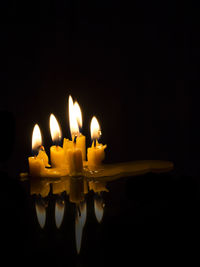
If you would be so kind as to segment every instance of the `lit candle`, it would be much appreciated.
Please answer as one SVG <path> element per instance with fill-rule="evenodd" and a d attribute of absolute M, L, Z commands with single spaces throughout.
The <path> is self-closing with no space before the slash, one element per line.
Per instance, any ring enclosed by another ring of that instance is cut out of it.
<path fill-rule="evenodd" d="M 34 154 L 34 156 L 28 158 L 29 166 L 29 172 L 31 176 L 36 176 L 34 177 L 41 176 L 41 173 L 45 170 L 45 166 L 49 166 L 48 163 L 48 158 L 47 154 L 46 154 L 43 146 L 42 145 L 42 138 L 40 129 L 38 125 L 36 124 L 34 127 L 32 137 L 32 150 Z M 39 153 L 37 152 L 39 151 Z M 38 153 L 38 156 L 37 154 Z"/>
<path fill-rule="evenodd" d="M 69 168 L 69 175 L 72 176 L 78 176 L 82 175 L 83 167 L 82 152 L 80 148 L 78 147 L 77 146 L 77 140 L 79 137 L 80 136 L 78 123 L 74 106 L 73 101 L 71 97 L 69 97 L 69 116 L 70 128 L 72 139 L 72 141 L 68 141 L 64 149 L 65 149 L 65 155 Z"/>
<path fill-rule="evenodd" d="M 93 170 L 100 166 L 102 162 L 105 157 L 105 153 L 104 151 L 107 146 L 108 145 L 103 145 L 97 142 L 101 134 L 100 126 L 96 118 L 97 117 L 93 117 L 91 121 L 91 125 L 90 127 L 91 133 L 91 137 L 93 141 L 92 144 L 92 146 L 87 150 L 88 166 L 91 170 Z"/>
<path fill-rule="evenodd" d="M 61 139 L 61 130 L 57 120 L 53 114 L 51 114 L 50 117 L 50 128 L 51 136 L 53 141 L 56 145 L 51 146 L 50 149 L 50 153 L 51 163 L 52 167 L 57 167 L 62 168 L 66 167 L 64 165 L 64 152 L 63 148 L 58 145 Z"/>
<path fill-rule="evenodd" d="M 68 107 L 69 105 L 69 117 L 70 129 L 71 133 L 73 133 L 72 137 L 72 141 L 68 139 L 64 138 L 63 145 L 63 147 L 65 155 L 66 162 L 68 163 L 67 155 L 67 151 L 68 149 L 72 149 L 74 145 L 73 144 L 74 138 L 76 135 L 76 148 L 78 148 L 81 150 L 82 156 L 82 160 L 85 161 L 86 159 L 86 137 L 79 132 L 79 126 L 81 129 L 82 125 L 82 115 L 80 107 L 78 103 L 78 102 L 73 103 L 73 100 L 71 96 L 69 96 Z"/>

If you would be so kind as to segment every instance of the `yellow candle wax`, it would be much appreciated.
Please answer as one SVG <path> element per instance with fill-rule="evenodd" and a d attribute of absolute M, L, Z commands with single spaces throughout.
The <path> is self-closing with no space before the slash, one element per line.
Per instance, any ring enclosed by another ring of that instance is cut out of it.
<path fill-rule="evenodd" d="M 67 167 L 66 166 L 64 159 L 64 149 L 62 147 L 58 146 L 51 146 L 50 149 L 50 153 L 51 163 L 52 167 L 63 168 Z"/>
<path fill-rule="evenodd" d="M 66 165 L 70 165 L 69 164 L 67 156 L 67 153 L 68 149 L 73 149 L 74 144 L 72 143 L 74 142 L 68 139 L 64 138 L 63 143 L 64 157 L 64 161 Z"/>
<path fill-rule="evenodd" d="M 76 142 L 76 148 L 79 148 L 81 150 L 82 156 L 82 160 L 85 161 L 86 159 L 86 137 L 83 135 L 81 134 L 77 137 Z"/>
<path fill-rule="evenodd" d="M 74 104 L 71 96 L 69 96 L 69 114 L 70 130 L 72 138 L 72 144 L 70 141 L 66 141 L 66 158 L 68 163 L 69 169 L 69 175 L 72 176 L 78 176 L 82 175 L 83 171 L 83 154 L 85 150 L 83 148 L 85 145 L 85 140 L 84 136 L 80 135 L 79 129 L 79 125 L 82 126 L 82 118 L 80 108 L 77 102 Z"/>
<path fill-rule="evenodd" d="M 47 155 L 43 146 L 42 146 L 37 156 L 38 159 L 42 159 L 44 162 L 45 167 L 50 167 L 49 162 L 48 156 Z"/>
<path fill-rule="evenodd" d="M 34 177 L 38 177 L 42 175 L 40 174 L 44 171 L 45 167 L 43 159 L 40 159 L 35 156 L 36 157 L 30 157 L 28 158 L 29 166 L 29 174 Z"/>
<path fill-rule="evenodd" d="M 79 203 L 83 201 L 84 199 L 84 188 L 83 177 L 77 178 L 79 179 L 74 179 L 72 176 L 70 179 L 70 191 L 69 198 L 70 202 L 75 203 Z"/>
<path fill-rule="evenodd" d="M 76 148 L 80 149 L 82 154 L 82 160 L 85 161 L 86 159 L 86 137 L 84 135 L 80 134 L 80 136 L 77 136 L 76 141 Z M 67 157 L 67 151 L 68 149 L 72 149 L 74 145 L 72 141 L 68 139 L 64 138 L 63 143 L 64 157 L 64 161 L 65 159 L 66 164 L 69 164 Z"/>
<path fill-rule="evenodd" d="M 91 134 L 91 138 L 94 140 L 91 147 L 89 149 L 88 147 L 87 153 L 88 165 L 89 169 L 94 170 L 101 165 L 101 164 L 105 157 L 105 153 L 104 151 L 107 146 L 108 145 L 103 145 L 99 143 L 97 141 L 101 134 L 100 126 L 96 118 L 97 117 L 93 117 L 91 121 L 91 127 L 90 125 Z"/>
<path fill-rule="evenodd" d="M 52 182 L 52 193 L 55 194 L 60 194 L 65 191 L 68 195 L 70 191 L 70 177 L 65 177 L 65 179 L 62 179 L 56 182 L 54 182 L 56 181 Z"/>
<path fill-rule="evenodd" d="M 109 192 L 109 191 L 106 187 L 106 182 L 93 181 L 89 181 L 89 189 L 94 191 L 95 193 L 99 193 L 105 191 L 105 192 Z"/>
<path fill-rule="evenodd" d="M 52 178 L 55 179 L 53 178 L 57 179 L 69 175 L 69 170 L 67 168 L 63 168 L 57 167 L 59 168 L 45 168 L 45 170 L 41 172 L 41 177 L 45 178 L 49 178 L 50 179 Z"/>
<path fill-rule="evenodd" d="M 43 198 L 47 197 L 50 191 L 50 183 L 48 181 L 40 179 L 30 179 L 30 194 L 32 195 L 36 194 L 37 195 L 41 195 L 42 199 Z"/>
<path fill-rule="evenodd" d="M 68 149 L 67 152 L 67 157 L 69 165 L 69 175 L 72 176 L 81 176 L 83 173 L 83 168 L 82 153 L 80 149 L 75 147 L 72 149 Z"/>
<path fill-rule="evenodd" d="M 32 137 L 32 150 L 36 152 L 35 153 L 36 155 L 39 149 L 39 152 L 37 156 L 30 157 L 28 158 L 29 166 L 29 174 L 32 176 L 38 177 L 42 175 L 40 174 L 45 171 L 45 166 L 48 166 L 48 158 L 47 154 L 46 154 L 43 146 L 42 145 L 42 138 L 40 129 L 38 125 L 36 124 L 34 127 Z"/>
<path fill-rule="evenodd" d="M 104 159 L 105 157 L 105 151 L 104 151 L 107 146 L 108 145 L 104 145 L 100 144 L 97 142 L 96 146 L 94 146 L 94 142 L 93 141 L 92 147 L 88 148 L 87 153 L 88 163 L 88 167 L 91 168 L 99 167 Z"/>
<path fill-rule="evenodd" d="M 58 146 L 53 145 L 55 146 L 51 146 L 50 150 L 50 154 L 51 162 L 52 167 L 61 168 L 65 168 L 66 166 L 64 159 L 64 151 L 61 147 L 57 145 Z M 59 124 L 57 120 L 53 114 L 51 114 L 50 117 L 50 126 L 51 136 L 54 143 L 59 143 L 61 139 L 61 130 Z"/>
<path fill-rule="evenodd" d="M 29 174 L 32 176 L 41 176 L 45 171 L 45 167 L 50 167 L 50 165 L 48 163 L 48 157 L 45 151 L 43 146 L 42 146 L 37 156 L 31 157 L 28 158 L 29 166 Z"/>

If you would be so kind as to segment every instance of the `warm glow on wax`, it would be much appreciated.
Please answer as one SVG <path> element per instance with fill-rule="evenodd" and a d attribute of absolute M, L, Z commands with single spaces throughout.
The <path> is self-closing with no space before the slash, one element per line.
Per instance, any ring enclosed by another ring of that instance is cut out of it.
<path fill-rule="evenodd" d="M 72 138 L 75 136 L 79 136 L 79 128 L 77 118 L 79 116 L 78 112 L 76 115 L 76 113 L 78 109 L 77 106 L 75 109 L 74 105 L 73 100 L 70 94 L 69 99 L 69 118 L 70 130 Z M 81 120 L 82 122 L 82 117 Z"/>
<path fill-rule="evenodd" d="M 91 137 L 93 140 L 98 139 L 99 139 L 100 135 L 101 135 L 100 126 L 98 122 L 98 121 L 95 116 L 94 116 L 91 121 L 90 129 L 91 133 Z"/>
<path fill-rule="evenodd" d="M 53 114 L 51 114 L 50 117 L 50 129 L 51 135 L 53 142 L 57 142 L 56 143 L 60 141 L 61 139 L 61 130 L 59 124 L 57 120 Z"/>
<path fill-rule="evenodd" d="M 39 150 L 39 149 L 42 144 L 42 138 L 40 129 L 37 123 L 34 127 L 32 137 L 32 148 L 33 152 L 35 150 Z"/>

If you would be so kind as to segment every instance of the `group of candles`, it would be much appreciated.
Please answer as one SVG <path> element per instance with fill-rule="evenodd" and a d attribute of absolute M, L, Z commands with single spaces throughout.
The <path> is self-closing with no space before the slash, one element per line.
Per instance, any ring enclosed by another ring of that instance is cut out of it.
<path fill-rule="evenodd" d="M 77 101 L 74 103 L 72 98 L 70 95 L 68 100 L 69 114 L 69 120 L 71 136 L 72 140 L 64 138 L 63 143 L 63 147 L 58 145 L 62 139 L 62 135 L 61 130 L 59 124 L 57 120 L 53 114 L 50 115 L 50 129 L 52 140 L 54 145 L 50 147 L 50 159 L 51 165 L 49 165 L 49 160 L 42 143 L 41 131 L 37 123 L 34 127 L 32 137 L 32 149 L 34 156 L 28 158 L 29 164 L 29 175 L 36 177 L 56 177 L 68 175 L 73 176 L 79 176 L 83 175 L 83 167 L 86 163 L 90 170 L 94 170 L 98 168 L 101 164 L 105 156 L 105 151 L 106 145 L 99 144 L 98 142 L 101 132 L 99 124 L 95 116 L 92 118 L 90 127 L 91 133 L 92 142 L 92 146 L 87 149 L 87 162 L 86 159 L 86 137 L 80 132 L 79 127 L 82 127 L 82 116 L 80 107 Z"/>

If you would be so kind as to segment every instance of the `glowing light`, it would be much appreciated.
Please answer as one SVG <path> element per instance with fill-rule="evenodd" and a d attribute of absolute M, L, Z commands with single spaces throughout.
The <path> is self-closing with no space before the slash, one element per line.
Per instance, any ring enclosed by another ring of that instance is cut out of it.
<path fill-rule="evenodd" d="M 68 102 L 69 110 L 69 118 L 70 130 L 72 138 L 77 135 L 78 137 L 79 135 L 79 128 L 77 118 L 78 115 L 76 115 L 76 111 L 74 107 L 73 100 L 71 96 L 70 94 Z"/>
<path fill-rule="evenodd" d="M 59 124 L 56 118 L 52 113 L 50 116 L 50 129 L 51 135 L 53 142 L 59 142 L 61 139 L 62 138 L 61 131 Z"/>
<path fill-rule="evenodd" d="M 99 196 L 98 196 L 94 198 L 94 205 L 95 215 L 98 222 L 101 223 L 103 217 L 104 209 L 104 204 L 103 199 Z"/>
<path fill-rule="evenodd" d="M 91 121 L 90 129 L 91 133 L 91 137 L 94 141 L 94 139 L 99 139 L 101 134 L 100 126 L 98 122 L 98 121 L 95 116 L 94 116 Z"/>
<path fill-rule="evenodd" d="M 39 201 L 35 203 L 36 213 L 38 221 L 39 224 L 42 229 L 44 228 L 46 221 L 46 209 L 44 203 L 41 201 Z"/>
<path fill-rule="evenodd" d="M 65 203 L 64 200 L 62 201 L 56 201 L 55 206 L 55 219 L 56 227 L 59 229 L 62 223 L 64 216 L 65 207 Z"/>
<path fill-rule="evenodd" d="M 34 127 L 32 137 L 32 149 L 33 151 L 38 150 L 39 150 L 40 146 L 41 148 L 42 142 L 42 138 L 40 129 L 37 123 Z"/>
<path fill-rule="evenodd" d="M 87 215 L 87 210 L 86 203 L 85 201 L 77 205 L 76 210 L 75 227 L 75 233 L 76 245 L 76 249 L 78 254 L 80 253 L 82 238 L 83 229 L 85 224 Z"/>

